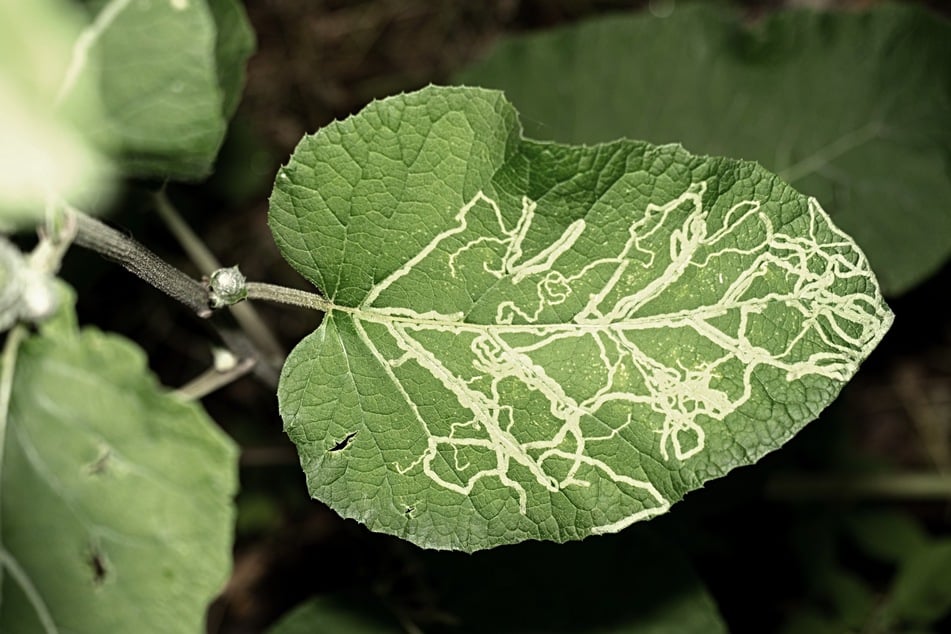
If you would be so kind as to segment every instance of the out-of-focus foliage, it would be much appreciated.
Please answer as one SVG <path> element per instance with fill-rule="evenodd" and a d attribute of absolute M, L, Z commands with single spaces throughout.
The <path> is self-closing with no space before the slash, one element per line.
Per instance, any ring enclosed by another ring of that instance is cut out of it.
<path fill-rule="evenodd" d="M 86 132 L 102 123 L 95 87 L 98 73 L 96 64 L 91 60 L 82 82 L 78 80 L 68 94 L 61 91 L 73 51 L 73 45 L 79 36 L 83 25 L 82 12 L 63 0 L 32 0 L 28 2 L 0 2 L 0 154 L 0 231 L 7 231 L 32 223 L 41 218 L 49 197 L 67 198 L 81 204 L 94 201 L 108 190 L 110 171 L 106 159 L 90 144 Z"/>

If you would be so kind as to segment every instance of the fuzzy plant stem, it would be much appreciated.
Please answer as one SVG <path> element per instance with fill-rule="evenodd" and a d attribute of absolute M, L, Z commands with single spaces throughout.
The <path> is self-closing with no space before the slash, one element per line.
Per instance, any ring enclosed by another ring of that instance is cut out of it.
<path fill-rule="evenodd" d="M 322 296 L 311 292 L 271 284 L 254 282 L 247 282 L 246 286 L 247 292 L 247 299 L 254 300 L 261 300 L 287 304 L 323 312 L 330 312 L 334 307 L 333 303 Z"/>
<path fill-rule="evenodd" d="M 199 317 L 206 318 L 213 314 L 208 302 L 208 290 L 204 285 L 166 262 L 135 240 L 110 227 L 98 220 L 80 212 L 75 213 L 76 229 L 75 244 L 90 249 L 111 260 L 194 311 Z"/>

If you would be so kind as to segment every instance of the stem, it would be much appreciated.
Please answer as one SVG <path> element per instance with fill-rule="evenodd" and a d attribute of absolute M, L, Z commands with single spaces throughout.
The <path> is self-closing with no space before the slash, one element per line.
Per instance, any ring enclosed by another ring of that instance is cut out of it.
<path fill-rule="evenodd" d="M 940 501 L 951 500 L 951 476 L 931 473 L 905 473 L 891 474 L 809 476 L 805 475 L 782 475 L 775 477 L 767 483 L 766 490 L 768 496 L 783 499 L 805 499 L 882 498 L 904 500 L 931 500 Z"/>
<path fill-rule="evenodd" d="M 182 303 L 202 318 L 209 318 L 213 313 L 211 306 L 211 289 L 207 285 L 197 281 L 166 262 L 135 240 L 74 208 L 68 208 L 76 227 L 75 244 L 92 250 L 116 262 L 151 285 Z M 255 315 L 253 319 L 261 326 L 239 321 L 244 333 L 218 328 L 224 342 L 241 358 L 252 357 L 266 362 L 254 366 L 255 374 L 270 383 L 275 383 L 277 373 L 285 355 L 266 325 Z M 330 301 L 314 293 L 270 284 L 247 282 L 247 299 L 262 299 L 327 312 L 334 307 Z M 200 259 L 214 258 L 202 248 Z M 264 350 L 268 356 L 260 355 L 259 350 Z M 168 205 L 165 212 L 175 210 Z"/>
<path fill-rule="evenodd" d="M 191 229 L 171 203 L 163 190 L 154 195 L 154 201 L 157 212 L 192 261 L 203 275 L 209 275 L 214 271 L 222 268 L 221 264 L 200 238 Z M 239 303 L 229 307 L 237 322 L 257 349 L 261 351 L 266 362 L 279 369 L 286 355 L 285 351 L 271 330 L 251 303 Z"/>
<path fill-rule="evenodd" d="M 32 606 L 42 626 L 47 634 L 55 634 L 59 631 L 43 599 L 29 577 L 9 551 L 0 545 L 0 573 L 4 568 L 10 571 L 11 575 L 21 588 Z"/>
<path fill-rule="evenodd" d="M 58 273 L 63 258 L 74 240 L 77 229 L 75 216 L 64 202 L 49 198 L 47 203 L 45 224 L 38 229 L 39 241 L 29 256 L 30 265 L 35 269 L 51 275 Z"/>
<path fill-rule="evenodd" d="M 2 355 L 2 368 L 0 368 L 0 474 L 2 471 L 4 452 L 5 434 L 7 426 L 14 374 L 18 351 L 21 343 L 25 340 L 28 331 L 26 327 L 21 324 L 16 326 L 10 331 L 4 344 Z"/>
<path fill-rule="evenodd" d="M 157 213 L 180 244 L 188 256 L 202 274 L 208 275 L 213 271 L 222 267 L 218 260 L 199 237 L 194 233 L 169 200 L 164 190 L 153 194 L 153 199 Z"/>
<path fill-rule="evenodd" d="M 247 300 L 261 300 L 282 303 L 302 307 L 323 312 L 330 312 L 334 307 L 332 302 L 317 294 L 297 289 L 264 283 L 247 282 Z"/>
<path fill-rule="evenodd" d="M 124 268 L 183 304 L 195 312 L 199 317 L 206 318 L 213 314 L 208 304 L 208 291 L 202 284 L 169 264 L 135 240 L 83 213 L 73 209 L 77 228 L 75 243 L 81 246 L 92 250 L 118 263 Z"/>
<path fill-rule="evenodd" d="M 0 481 L 2 481 L 3 467 L 3 461 L 5 454 L 5 441 L 9 417 L 9 408 L 11 399 L 13 382 L 18 351 L 21 344 L 26 338 L 28 331 L 24 325 L 20 324 L 15 326 L 8 334 L 3 348 L 2 357 L 0 361 Z M 2 537 L 2 487 L 0 487 L 0 548 L 3 544 Z M 0 596 L 2 596 L 3 568 L 0 566 Z"/>
<path fill-rule="evenodd" d="M 255 366 L 255 358 L 244 358 L 232 368 L 225 370 L 219 370 L 215 368 L 209 369 L 180 388 L 175 393 L 187 400 L 198 400 L 245 375 Z"/>
<path fill-rule="evenodd" d="M 199 317 L 206 318 L 213 314 L 209 305 L 209 291 L 205 286 L 169 264 L 135 240 L 91 217 L 75 209 L 69 209 L 75 216 L 77 232 L 75 241 L 78 245 L 92 250 L 114 261 L 153 286 L 192 309 Z M 293 305 L 328 313 L 334 306 L 331 302 L 316 293 L 265 283 L 248 282 L 247 287 L 247 299 L 257 299 Z"/>

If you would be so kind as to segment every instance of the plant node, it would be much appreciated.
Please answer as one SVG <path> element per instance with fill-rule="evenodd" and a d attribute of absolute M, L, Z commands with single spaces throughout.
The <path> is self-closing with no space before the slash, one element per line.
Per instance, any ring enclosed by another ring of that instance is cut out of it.
<path fill-rule="evenodd" d="M 209 281 L 209 303 L 212 308 L 216 309 L 235 304 L 247 298 L 248 294 L 246 279 L 237 266 L 216 269 L 211 275 Z"/>

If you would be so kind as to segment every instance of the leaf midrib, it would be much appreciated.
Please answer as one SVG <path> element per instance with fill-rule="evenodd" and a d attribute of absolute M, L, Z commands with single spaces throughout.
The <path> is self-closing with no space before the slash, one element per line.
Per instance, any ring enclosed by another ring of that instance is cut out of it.
<path fill-rule="evenodd" d="M 462 332 L 525 333 L 544 335 L 560 332 L 574 331 L 597 332 L 607 330 L 645 330 L 657 328 L 688 326 L 691 322 L 702 321 L 725 315 L 728 311 L 746 308 L 754 310 L 789 301 L 799 301 L 807 298 L 794 295 L 771 294 L 765 297 L 752 300 L 688 308 L 672 313 L 659 314 L 605 323 L 582 323 L 574 322 L 523 324 L 502 324 L 498 323 L 482 324 L 453 319 L 451 314 L 442 314 L 437 318 L 390 314 L 379 308 L 358 306 L 354 307 L 332 304 L 328 311 L 344 313 L 359 321 L 382 324 L 405 324 L 416 329 L 454 330 Z"/>

